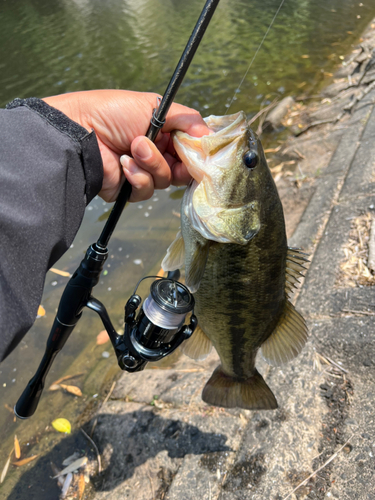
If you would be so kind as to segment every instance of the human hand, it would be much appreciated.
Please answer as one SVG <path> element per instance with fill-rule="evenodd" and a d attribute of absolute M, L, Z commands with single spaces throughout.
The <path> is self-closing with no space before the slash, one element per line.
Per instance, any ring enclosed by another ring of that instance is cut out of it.
<path fill-rule="evenodd" d="M 60 95 L 44 98 L 45 102 L 63 112 L 70 118 L 86 128 L 90 133 L 93 128 L 96 134 L 103 162 L 104 175 L 102 189 L 99 194 L 107 202 L 113 202 L 117 197 L 126 177 L 132 186 L 130 201 L 134 202 L 148 199 L 153 195 L 154 189 L 164 189 L 171 185 L 186 185 L 191 178 L 184 164 L 176 156 L 169 133 L 174 130 L 180 130 L 197 137 L 209 134 L 209 130 L 199 113 L 192 109 L 176 103 L 172 104 L 166 118 L 166 122 L 158 136 L 155 144 L 144 136 L 148 129 L 154 108 L 157 107 L 157 94 L 118 90 L 95 90 Z"/>

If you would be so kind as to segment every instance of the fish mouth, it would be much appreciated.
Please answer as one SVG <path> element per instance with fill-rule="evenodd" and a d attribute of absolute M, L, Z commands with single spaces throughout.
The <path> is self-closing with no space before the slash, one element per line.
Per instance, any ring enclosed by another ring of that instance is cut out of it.
<path fill-rule="evenodd" d="M 172 136 L 174 148 L 181 160 L 185 165 L 192 178 L 200 184 L 207 172 L 205 166 L 207 160 L 224 148 L 240 138 L 245 133 L 247 128 L 245 113 L 241 111 L 237 113 L 220 117 L 212 115 L 203 119 L 213 133 L 197 138 L 180 131 L 173 132 Z"/>

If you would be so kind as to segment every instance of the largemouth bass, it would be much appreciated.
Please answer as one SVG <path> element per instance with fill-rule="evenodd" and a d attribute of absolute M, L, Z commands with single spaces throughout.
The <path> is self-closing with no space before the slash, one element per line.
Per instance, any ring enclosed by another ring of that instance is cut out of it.
<path fill-rule="evenodd" d="M 203 390 L 202 399 L 210 405 L 251 409 L 277 409 L 275 396 L 255 367 L 255 358 L 260 348 L 264 358 L 274 366 L 293 359 L 302 349 L 307 339 L 307 328 L 304 320 L 287 298 L 304 270 L 305 255 L 297 249 L 288 249 L 282 205 L 260 142 L 247 124 L 245 114 L 241 113 L 222 117 L 210 116 L 204 120 L 214 133 L 197 139 L 179 131 L 174 134 L 174 147 L 194 180 L 186 190 L 182 201 L 181 214 L 181 230 L 167 252 L 162 264 L 164 270 L 175 270 L 185 265 L 186 284 L 194 295 L 198 326 L 191 339 L 183 344 L 183 352 L 194 359 L 202 359 L 209 353 L 212 343 L 218 353 L 221 363 L 214 372 Z"/>

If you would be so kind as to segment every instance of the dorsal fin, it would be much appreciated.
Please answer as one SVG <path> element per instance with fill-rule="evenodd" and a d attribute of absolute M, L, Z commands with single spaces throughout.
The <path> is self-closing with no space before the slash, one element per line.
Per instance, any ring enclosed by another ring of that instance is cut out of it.
<path fill-rule="evenodd" d="M 306 342 L 308 337 L 308 330 L 304 318 L 296 310 L 289 300 L 286 300 L 283 312 L 275 329 L 269 338 L 262 344 L 261 349 L 262 355 L 268 363 L 275 366 L 290 361 L 300 353 Z"/>
<path fill-rule="evenodd" d="M 167 252 L 162 262 L 161 266 L 164 271 L 173 271 L 179 269 L 184 266 L 185 256 L 185 248 L 184 241 L 182 237 L 181 231 L 179 230 L 174 241 L 171 244 L 167 250 Z"/>
<path fill-rule="evenodd" d="M 204 360 L 209 354 L 212 348 L 212 343 L 198 324 L 192 336 L 187 340 L 181 344 L 180 349 L 182 353 L 191 358 L 195 360 Z"/>
<path fill-rule="evenodd" d="M 304 277 L 304 272 L 307 268 L 302 264 L 310 262 L 306 257 L 308 254 L 304 253 L 298 248 L 292 248 L 288 247 L 287 251 L 286 266 L 286 272 L 285 291 L 287 296 L 289 297 L 294 288 L 297 289 L 300 282 L 298 278 Z"/>

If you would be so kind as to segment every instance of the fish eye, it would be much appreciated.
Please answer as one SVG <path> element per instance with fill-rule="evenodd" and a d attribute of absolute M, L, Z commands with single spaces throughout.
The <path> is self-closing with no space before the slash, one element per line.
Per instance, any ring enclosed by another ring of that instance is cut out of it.
<path fill-rule="evenodd" d="M 247 151 L 243 156 L 243 161 L 246 167 L 250 168 L 248 169 L 253 169 L 257 166 L 258 162 L 258 156 L 256 152 L 254 151 Z"/>

